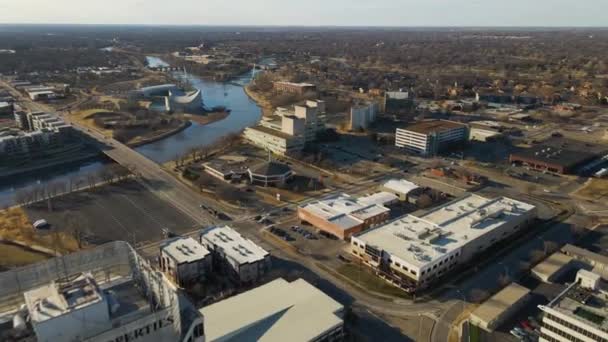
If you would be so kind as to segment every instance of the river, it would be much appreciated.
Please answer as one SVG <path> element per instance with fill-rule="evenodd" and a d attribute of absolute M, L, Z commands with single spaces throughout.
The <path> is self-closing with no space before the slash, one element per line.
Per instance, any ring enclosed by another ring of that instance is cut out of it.
<path fill-rule="evenodd" d="M 191 126 L 181 132 L 161 140 L 135 148 L 137 151 L 158 163 L 164 163 L 186 153 L 193 147 L 199 147 L 211 144 L 227 134 L 240 132 L 247 127 L 255 124 L 261 119 L 261 110 L 254 101 L 250 99 L 244 91 L 244 86 L 251 81 L 251 73 L 227 83 L 201 79 L 190 74 L 188 78 L 193 87 L 202 90 L 205 107 L 224 106 L 232 111 L 227 118 L 207 125 L 203 125 L 193 122 Z M 98 172 L 107 162 L 96 160 L 87 162 L 58 167 L 0 180 L 0 206 L 14 205 L 14 193 L 20 189 L 30 188 L 53 182 L 66 182 L 72 179 L 86 179 L 87 174 Z M 157 57 L 148 57 L 148 61 L 157 65 L 168 64 Z M 175 77 L 184 77 L 183 73 L 176 73 Z"/>

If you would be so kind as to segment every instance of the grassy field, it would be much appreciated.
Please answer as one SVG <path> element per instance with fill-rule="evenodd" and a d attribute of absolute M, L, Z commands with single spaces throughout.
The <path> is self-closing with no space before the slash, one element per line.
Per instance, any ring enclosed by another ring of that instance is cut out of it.
<path fill-rule="evenodd" d="M 5 244 L 0 244 L 0 270 L 7 269 L 24 266 L 29 264 L 38 262 L 44 260 L 48 258 L 46 255 L 29 251 L 23 248 L 11 245 Z"/>
<path fill-rule="evenodd" d="M 109 112 L 108 110 L 102 109 L 88 109 L 90 110 L 85 110 L 72 113 L 69 119 L 86 127 L 97 130 L 101 132 L 108 137 L 112 137 L 112 130 L 102 128 L 95 125 L 94 120 L 94 115 L 97 113 Z"/>
<path fill-rule="evenodd" d="M 0 211 L 0 239 L 19 242 L 30 246 L 34 245 L 44 247 L 62 253 L 68 253 L 78 250 L 78 244 L 74 237 L 69 233 L 58 231 L 59 227 L 53 227 L 49 232 L 41 232 L 35 231 L 27 215 L 23 209 L 19 208 L 11 208 L 6 210 Z"/>
<path fill-rule="evenodd" d="M 600 179 L 590 179 L 583 187 L 574 192 L 574 195 L 584 198 L 592 200 L 600 200 L 608 196 L 608 180 Z"/>
<path fill-rule="evenodd" d="M 336 269 L 337 272 L 362 287 L 370 291 L 385 295 L 410 299 L 412 297 L 404 291 L 390 284 L 382 279 L 371 273 L 367 267 L 350 264 L 345 264 Z"/>

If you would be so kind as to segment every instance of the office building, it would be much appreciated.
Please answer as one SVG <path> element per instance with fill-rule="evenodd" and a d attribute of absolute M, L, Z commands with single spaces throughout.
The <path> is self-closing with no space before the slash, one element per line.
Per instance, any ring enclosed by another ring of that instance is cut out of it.
<path fill-rule="evenodd" d="M 380 106 L 376 103 L 367 103 L 369 104 L 356 105 L 351 107 L 350 112 L 350 130 L 354 131 L 362 129 L 364 130 L 368 128 L 376 119 L 377 114 Z"/>
<path fill-rule="evenodd" d="M 281 92 L 294 93 L 292 94 L 302 95 L 308 92 L 315 92 L 317 87 L 313 84 L 307 83 L 301 83 L 287 82 L 281 81 L 279 82 L 274 82 L 274 89 Z"/>
<path fill-rule="evenodd" d="M 211 270 L 212 262 L 212 255 L 207 249 L 194 239 L 189 237 L 177 237 L 170 240 L 164 241 L 160 247 L 160 268 L 176 285 L 184 287 L 205 280 Z"/>
<path fill-rule="evenodd" d="M 555 298 L 546 305 L 538 306 L 544 312 L 540 330 L 539 342 L 608 342 L 608 307 L 606 303 L 606 292 L 599 275 L 585 270 L 579 270 L 576 276 L 576 281 L 571 284 Z"/>
<path fill-rule="evenodd" d="M 201 233 L 200 238 L 201 244 L 212 253 L 214 264 L 221 269 L 237 280 L 242 283 L 252 283 L 258 280 L 270 270 L 271 266 L 270 254 L 250 240 L 245 238 L 229 226 L 219 226 L 205 229 Z"/>
<path fill-rule="evenodd" d="M 490 199 L 471 194 L 432 210 L 421 216 L 407 215 L 376 228 L 351 237 L 351 252 L 385 279 L 393 284 L 411 292 L 417 289 L 429 286 L 433 282 L 492 246 L 496 243 L 520 231 L 533 222 L 536 217 L 536 209 L 533 205 L 503 197 Z"/>
<path fill-rule="evenodd" d="M 281 131 L 258 125 L 259 126 L 250 127 L 246 128 L 243 134 L 244 138 L 250 143 L 263 149 L 278 155 L 291 155 L 301 151 L 304 147 L 304 138 L 301 136 L 290 135 Z"/>
<path fill-rule="evenodd" d="M 113 242 L 95 248 L 47 260 L 20 268 L 0 273 L 0 294 L 2 311 L 0 317 L 3 322 L 12 320 L 16 325 L 4 324 L 0 326 L 0 341 L 72 342 L 77 341 L 97 342 L 120 341 L 164 341 L 205 342 L 203 317 L 181 290 L 176 287 L 160 272 L 156 271 L 148 261 L 141 257 L 126 242 Z"/>
<path fill-rule="evenodd" d="M 382 196 L 368 196 L 357 199 L 346 194 L 342 194 L 333 196 L 298 207 L 298 216 L 301 221 L 309 223 L 318 229 L 341 239 L 348 239 L 353 235 L 371 227 L 377 226 L 389 219 L 390 209 L 385 206 L 397 200 L 397 196 L 384 192 Z"/>
<path fill-rule="evenodd" d="M 274 187 L 285 185 L 289 180 L 293 178 L 294 174 L 292 170 L 288 165 L 273 161 L 269 161 L 254 166 L 248 169 L 248 175 L 251 184 L 258 185 L 266 187 L 271 186 L 276 186 Z"/>
<path fill-rule="evenodd" d="M 395 145 L 406 150 L 408 152 L 425 156 L 432 156 L 443 151 L 465 143 L 468 139 L 468 129 L 466 125 L 456 122 L 444 120 L 433 120 L 420 122 L 403 129 L 399 128 L 396 129 Z"/>
<path fill-rule="evenodd" d="M 199 311 L 205 317 L 206 335 L 206 342 L 233 341 L 249 341 L 272 342 L 295 341 L 311 341 L 320 342 L 341 341 L 344 334 L 344 306 L 331 298 L 304 280 L 299 279 L 290 283 L 283 279 L 278 279 L 254 289 L 205 307 Z"/>

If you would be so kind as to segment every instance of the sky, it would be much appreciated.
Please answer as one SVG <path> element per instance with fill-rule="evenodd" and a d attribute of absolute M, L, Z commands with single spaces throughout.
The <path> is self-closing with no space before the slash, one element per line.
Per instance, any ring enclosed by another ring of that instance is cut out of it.
<path fill-rule="evenodd" d="M 0 0 L 0 23 L 41 23 L 112 24 L 207 25 L 260 25 L 297 26 L 608 26 L 608 0 L 257 0 L 46 0 Z"/>

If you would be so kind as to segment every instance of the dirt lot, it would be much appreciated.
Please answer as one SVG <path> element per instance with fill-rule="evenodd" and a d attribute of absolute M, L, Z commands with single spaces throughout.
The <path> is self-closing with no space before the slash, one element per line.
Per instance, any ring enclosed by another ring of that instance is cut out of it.
<path fill-rule="evenodd" d="M 28 216 L 22 208 L 11 208 L 0 212 L 0 238 L 4 240 L 17 242 L 29 245 L 34 245 L 44 247 L 62 253 L 72 252 L 78 249 L 78 244 L 71 231 L 65 228 L 51 226 L 49 230 L 34 230 L 31 222 L 37 220 L 36 216 Z"/>
<path fill-rule="evenodd" d="M 0 271 L 12 268 L 24 266 L 29 264 L 38 262 L 44 260 L 48 258 L 46 255 L 27 250 L 20 247 L 15 246 L 6 244 L 0 244 Z"/>
<path fill-rule="evenodd" d="M 608 180 L 600 179 L 590 179 L 583 187 L 573 193 L 573 195 L 587 199 L 595 201 L 601 200 L 608 196 Z"/>
<path fill-rule="evenodd" d="M 128 181 L 119 184 L 109 185 L 94 191 L 74 193 L 54 200 L 52 204 L 53 210 L 49 211 L 46 204 L 38 204 L 30 206 L 26 209 L 30 218 L 44 218 L 54 227 L 77 226 L 87 243 L 96 244 L 117 240 L 122 240 L 139 243 L 160 240 L 162 236 L 162 228 L 168 228 L 177 233 L 192 231 L 195 227 L 191 219 L 181 214 L 178 210 L 157 197 L 135 181 Z"/>

